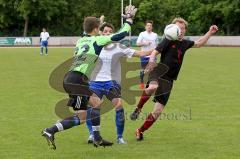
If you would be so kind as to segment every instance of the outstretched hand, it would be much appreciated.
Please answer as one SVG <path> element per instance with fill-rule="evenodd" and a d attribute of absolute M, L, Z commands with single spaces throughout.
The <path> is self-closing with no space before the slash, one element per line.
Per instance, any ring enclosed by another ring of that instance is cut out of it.
<path fill-rule="evenodd" d="M 212 25 L 209 29 L 209 31 L 211 34 L 215 34 L 218 30 L 218 27 L 216 25 Z"/>
<path fill-rule="evenodd" d="M 131 5 L 129 5 L 125 7 L 125 14 L 122 15 L 123 18 L 127 20 L 125 21 L 129 21 L 131 23 L 134 21 L 132 20 L 134 17 L 137 11 L 137 7 L 136 9 L 135 6 Z"/>

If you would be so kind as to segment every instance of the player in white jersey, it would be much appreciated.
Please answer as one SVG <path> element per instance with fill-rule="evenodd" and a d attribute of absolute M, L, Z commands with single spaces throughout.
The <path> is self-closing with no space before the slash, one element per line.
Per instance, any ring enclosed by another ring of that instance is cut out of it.
<path fill-rule="evenodd" d="M 95 99 L 100 107 L 102 101 L 102 97 L 105 95 L 109 101 L 111 101 L 115 108 L 116 114 L 115 123 L 116 121 L 117 135 L 117 143 L 122 144 L 126 144 L 123 138 L 124 124 L 125 123 L 124 110 L 122 105 L 121 94 L 121 85 L 120 87 L 121 79 L 121 68 L 120 57 L 127 57 L 129 58 L 133 56 L 145 56 L 150 54 L 152 50 L 144 51 L 137 51 L 129 48 L 119 43 L 114 43 L 104 47 L 100 54 L 98 62 L 91 76 L 91 80 L 89 84 L 92 91 L 96 94 Z M 93 126 L 90 118 L 90 114 L 93 108 L 88 108 L 87 115 L 87 121 L 86 121 L 89 131 L 90 135 L 87 143 L 93 143 L 93 131 L 100 129 L 100 124 L 97 126 Z M 104 23 L 100 30 L 102 31 L 101 35 L 108 35 L 113 33 L 114 27 L 108 23 Z"/>
<path fill-rule="evenodd" d="M 48 41 L 49 37 L 50 37 L 48 32 L 47 32 L 45 28 L 43 28 L 41 33 L 40 36 L 40 40 L 41 50 L 40 54 L 43 55 L 43 51 L 45 47 L 45 54 L 48 55 L 48 47 L 47 49 L 48 45 Z"/>
<path fill-rule="evenodd" d="M 149 20 L 148 19 L 145 23 L 145 31 L 140 33 L 137 40 L 137 46 L 141 46 L 141 50 L 143 51 L 153 49 L 155 49 L 158 43 L 158 35 L 152 31 L 153 29 L 153 21 Z M 144 89 L 144 70 L 147 64 L 148 64 L 149 58 L 148 56 L 143 56 L 145 57 L 140 57 L 142 71 L 141 69 L 140 74 L 140 88 L 143 89 Z"/>

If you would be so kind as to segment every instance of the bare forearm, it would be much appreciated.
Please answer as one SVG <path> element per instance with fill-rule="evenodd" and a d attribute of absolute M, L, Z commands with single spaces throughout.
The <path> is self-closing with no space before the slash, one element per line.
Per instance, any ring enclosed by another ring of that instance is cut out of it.
<path fill-rule="evenodd" d="M 151 54 L 150 53 L 150 58 L 149 62 L 154 62 L 157 55 L 158 54 L 160 53 L 156 50 L 153 50 Z"/>
<path fill-rule="evenodd" d="M 136 50 L 134 54 L 134 56 L 147 56 L 151 54 L 153 50 L 144 51 L 140 51 Z"/>
<path fill-rule="evenodd" d="M 206 33 L 206 34 L 196 41 L 195 40 L 195 45 L 193 46 L 197 47 L 201 47 L 205 44 L 206 44 L 209 39 L 210 38 L 212 34 L 209 32 Z"/>

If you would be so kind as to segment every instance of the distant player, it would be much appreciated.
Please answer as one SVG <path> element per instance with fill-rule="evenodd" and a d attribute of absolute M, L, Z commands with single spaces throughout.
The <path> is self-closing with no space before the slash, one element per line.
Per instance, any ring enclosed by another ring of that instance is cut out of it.
<path fill-rule="evenodd" d="M 143 140 L 143 132 L 147 130 L 157 119 L 160 115 L 168 101 L 171 91 L 173 85 L 173 81 L 177 79 L 183 60 L 185 53 L 189 48 L 194 47 L 200 47 L 204 45 L 212 35 L 216 33 L 218 29 L 217 25 L 212 25 L 209 30 L 206 34 L 196 41 L 194 41 L 183 39 L 186 32 L 188 23 L 182 18 L 175 18 L 171 23 L 178 25 L 181 30 L 181 34 L 178 41 L 171 41 L 167 39 L 163 39 L 163 40 L 155 49 L 150 56 L 150 60 L 148 65 L 145 70 L 146 72 L 150 72 L 148 81 L 149 83 L 148 87 L 144 90 L 137 106 L 133 113 L 130 116 L 132 120 L 136 120 L 141 110 L 145 103 L 146 103 L 153 93 L 155 93 L 154 100 L 155 103 L 153 111 L 149 114 L 142 126 L 136 130 L 136 139 L 139 141 Z M 156 66 L 155 57 L 157 54 L 161 54 L 161 59 L 160 63 Z"/>
<path fill-rule="evenodd" d="M 134 6 L 128 5 L 125 10 L 125 22 L 123 26 L 118 33 L 107 36 L 97 36 L 99 32 L 100 20 L 95 17 L 86 17 L 84 20 L 83 27 L 86 35 L 77 41 L 76 47 L 76 51 L 73 62 L 72 66 L 65 76 L 63 82 L 63 87 L 70 97 L 68 105 L 73 107 L 76 113 L 76 115 L 67 118 L 42 131 L 42 136 L 45 137 L 49 145 L 52 149 L 56 149 L 54 138 L 55 133 L 61 131 L 66 130 L 85 122 L 86 118 L 86 112 L 88 101 L 88 99 L 93 108 L 91 112 L 91 117 L 93 126 L 99 125 L 100 121 L 100 110 L 94 107 L 98 105 L 92 96 L 96 96 L 89 88 L 88 80 L 96 64 L 99 55 L 104 46 L 113 42 L 118 41 L 122 39 L 127 36 L 131 28 L 131 24 L 133 23 L 132 17 L 133 18 L 137 10 Z M 107 141 L 102 138 L 98 129 L 94 129 L 94 146 L 111 146 L 113 143 Z"/>
<path fill-rule="evenodd" d="M 121 67 L 120 58 L 123 57 L 142 56 L 148 55 L 154 50 L 142 51 L 137 51 L 129 48 L 119 43 L 114 43 L 108 45 L 103 48 L 100 55 L 97 63 L 91 77 L 90 85 L 90 89 L 97 95 L 96 99 L 99 103 L 99 110 L 100 108 L 101 101 L 104 95 L 106 96 L 109 101 L 111 101 L 115 108 L 116 115 L 115 120 L 117 132 L 117 143 L 121 144 L 125 144 L 127 143 L 123 138 L 124 125 L 125 121 L 124 110 L 122 103 L 121 96 Z M 89 131 L 90 135 L 87 143 L 93 143 L 93 129 L 100 129 L 100 124 L 98 127 L 94 126 L 92 127 L 91 117 L 90 114 L 93 108 L 89 108 L 87 115 L 87 121 L 86 121 Z M 108 23 L 104 23 L 100 29 L 102 35 L 106 36 L 112 34 L 114 30 L 113 24 Z"/>
<path fill-rule="evenodd" d="M 45 54 L 48 55 L 48 41 L 49 37 L 50 37 L 48 32 L 47 32 L 45 28 L 43 28 L 41 33 L 40 36 L 40 40 L 41 50 L 40 54 L 43 55 L 44 49 L 45 47 Z"/>
<path fill-rule="evenodd" d="M 137 40 L 137 46 L 141 46 L 141 50 L 144 51 L 152 49 L 155 49 L 157 45 L 158 41 L 158 36 L 157 34 L 153 32 L 153 21 L 149 20 L 148 19 L 145 23 L 145 31 L 140 33 Z M 140 57 L 141 64 L 140 79 L 140 88 L 143 89 L 144 89 L 144 70 L 149 61 L 149 56 L 142 56 L 144 57 Z"/>

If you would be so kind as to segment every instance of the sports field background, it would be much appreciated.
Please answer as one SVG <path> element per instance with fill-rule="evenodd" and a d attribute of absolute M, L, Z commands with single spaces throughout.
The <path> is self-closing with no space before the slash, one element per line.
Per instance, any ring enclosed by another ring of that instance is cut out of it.
<path fill-rule="evenodd" d="M 176 81 L 168 104 L 164 112 L 168 114 L 179 114 L 191 115 L 191 119 L 189 118 L 179 120 L 171 119 L 158 120 L 144 135 L 145 139 L 143 142 L 136 142 L 134 134 L 136 128 L 143 123 L 143 119 L 133 122 L 127 116 L 124 137 L 128 141 L 128 145 L 119 145 L 115 144 L 111 147 L 105 148 L 95 148 L 91 145 L 86 144 L 88 133 L 85 125 L 57 134 L 56 139 L 57 150 L 53 151 L 48 148 L 45 140 L 41 137 L 40 133 L 43 128 L 49 126 L 54 123 L 59 119 L 55 114 L 54 108 L 56 103 L 67 96 L 50 88 L 48 80 L 50 74 L 53 69 L 73 55 L 73 48 L 49 48 L 49 56 L 40 56 L 40 52 L 39 48 L 0 48 L 0 125 L 0 159 L 67 159 L 65 158 L 91 159 L 95 158 L 108 159 L 146 159 L 150 158 L 155 159 L 177 159 L 181 158 L 186 159 L 237 159 L 240 155 L 240 64 L 240 48 L 223 48 L 205 47 L 198 49 L 191 49 L 186 53 L 183 66 L 177 82 Z M 115 111 L 112 111 L 102 116 L 101 127 L 103 137 L 112 141 L 116 142 L 115 120 L 114 122 Z M 150 100 L 144 108 L 142 113 L 146 113 L 152 110 L 152 101 Z M 129 105 L 124 103 L 125 111 L 129 114 L 134 109 L 134 105 Z M 132 58 L 133 62 L 139 58 Z"/>

